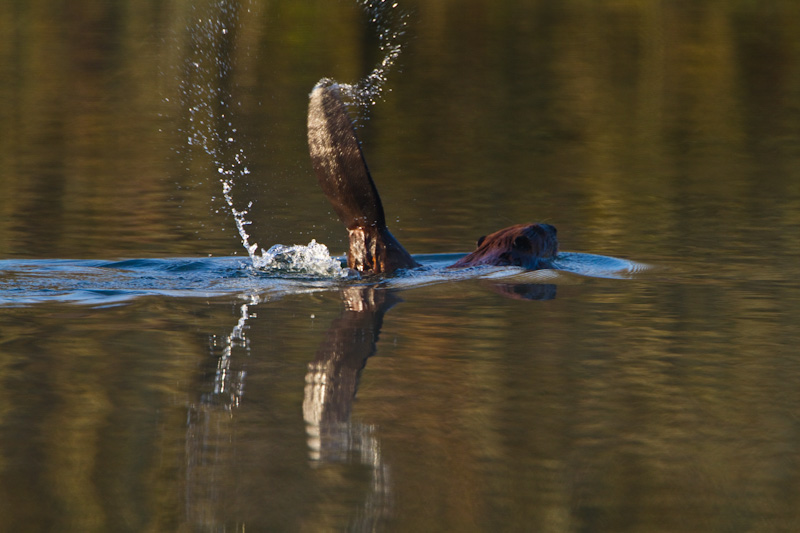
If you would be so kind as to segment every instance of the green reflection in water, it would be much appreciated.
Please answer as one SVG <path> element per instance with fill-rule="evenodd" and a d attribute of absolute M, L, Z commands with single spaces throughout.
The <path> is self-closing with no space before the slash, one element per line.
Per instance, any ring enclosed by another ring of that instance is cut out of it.
<path fill-rule="evenodd" d="M 792 530 L 797 522 L 798 368 L 800 161 L 800 6 L 795 2 L 524 2 L 408 1 L 410 37 L 397 72 L 360 134 L 395 234 L 414 253 L 466 252 L 478 236 L 511 223 L 541 219 L 557 226 L 565 249 L 625 257 L 663 267 L 642 280 L 586 280 L 559 287 L 557 299 L 537 303 L 506 299 L 474 281 L 410 289 L 385 318 L 375 356 L 368 360 L 351 417 L 379 441 L 392 495 L 387 529 L 669 531 Z M 241 317 L 241 302 L 233 298 L 188 301 L 151 296 L 111 310 L 52 304 L 0 311 L 0 516 L 14 530 L 191 530 L 206 525 L 289 530 L 339 528 L 351 521 L 370 491 L 371 471 L 355 461 L 311 467 L 302 407 L 307 368 L 344 304 L 335 292 L 260 302 L 247 322 L 249 348 L 235 347 L 230 364 L 247 375 L 239 408 L 205 407 L 201 399 L 212 390 L 226 340 Z M 0 225 L 0 255 L 6 258 L 184 257 L 240 253 L 240 245 L 221 201 L 216 170 L 200 155 L 186 161 L 181 95 L 191 3 L 76 2 L 6 2 L 0 10 Z M 250 179 L 238 183 L 259 244 L 323 242 L 341 254 L 344 234 L 319 191 L 307 160 L 305 117 L 308 91 L 322 75 L 355 82 L 371 70 L 380 56 L 374 34 L 358 6 L 339 1 L 232 3 L 239 16 L 228 86 L 238 140 L 248 151 Z M 206 428 L 209 439 L 199 447 L 196 428 Z"/>

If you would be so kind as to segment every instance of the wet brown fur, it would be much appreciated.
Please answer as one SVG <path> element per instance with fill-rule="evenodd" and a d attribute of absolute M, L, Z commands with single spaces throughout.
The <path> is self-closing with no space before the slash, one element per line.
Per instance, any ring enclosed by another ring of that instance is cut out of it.
<path fill-rule="evenodd" d="M 376 274 L 389 273 L 399 270 L 420 266 L 392 235 L 387 227 L 381 201 L 365 161 L 351 120 L 335 86 L 317 85 L 310 95 L 308 122 L 308 139 L 311 158 L 320 186 L 349 233 L 348 266 L 354 270 Z"/>
<path fill-rule="evenodd" d="M 504 266 L 517 266 L 532 270 L 550 267 L 558 251 L 558 244 L 555 227 L 548 224 L 520 224 L 503 229 L 479 239 L 477 245 L 477 249 L 454 264 L 449 268 L 460 268 L 483 265 Z"/>
<path fill-rule="evenodd" d="M 310 155 L 320 186 L 349 233 L 348 267 L 357 271 L 372 274 L 388 274 L 400 269 L 414 268 L 420 266 L 389 231 L 379 195 L 370 174 L 351 120 L 341 99 L 337 86 L 329 82 L 320 82 L 310 94 L 308 121 L 308 139 Z M 555 228 L 547 224 L 524 224 L 509 227 L 479 239 L 477 249 L 448 268 L 461 268 L 480 265 L 515 266 L 531 269 L 549 268 L 558 251 L 558 245 Z"/>

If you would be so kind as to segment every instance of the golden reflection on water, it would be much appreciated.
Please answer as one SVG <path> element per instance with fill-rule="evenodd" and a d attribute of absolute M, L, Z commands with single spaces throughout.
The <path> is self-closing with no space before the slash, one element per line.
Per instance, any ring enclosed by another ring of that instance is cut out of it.
<path fill-rule="evenodd" d="M 509 300 L 480 282 L 444 283 L 399 292 L 404 301 L 387 313 L 357 391 L 327 445 L 311 443 L 303 410 L 310 363 L 325 352 L 326 338 L 348 311 L 339 293 L 301 294 L 278 300 L 181 300 L 151 296 L 105 310 L 55 303 L 0 311 L 0 517 L 12 530 L 318 530 L 356 524 L 399 530 L 792 531 L 800 520 L 797 509 L 800 304 L 797 285 L 800 215 L 800 5 L 796 2 L 464 2 L 439 0 L 404 3 L 413 13 L 401 68 L 360 133 L 394 232 L 413 253 L 465 252 L 479 235 L 511 223 L 540 219 L 557 225 L 565 249 L 627 257 L 659 267 L 633 280 L 575 280 L 559 285 L 555 300 Z M 194 4 L 182 1 L 148 5 L 75 1 L 62 5 L 36 1 L 0 4 L 0 191 L 0 257 L 164 257 L 231 254 L 242 250 L 221 203 L 217 171 L 205 156 L 186 147 L 182 85 L 194 79 L 184 69 L 193 52 L 187 32 Z M 237 201 L 254 201 L 251 232 L 262 245 L 319 240 L 340 254 L 344 233 L 317 189 L 308 160 L 304 129 L 308 90 L 323 75 L 354 82 L 375 65 L 376 45 L 357 7 L 339 2 L 239 2 L 227 84 L 237 129 L 253 173 L 236 184 Z M 336 456 L 337 438 L 359 443 Z"/>
<path fill-rule="evenodd" d="M 150 298 L 109 311 L 43 305 L 25 313 L 29 320 L 12 327 L 8 309 L 3 312 L 4 391 L 1 425 L 5 471 L 15 490 L 5 487 L 7 516 L 30 523 L 38 507 L 12 503 L 45 498 L 69 507 L 46 516 L 69 529 L 102 529 L 123 519 L 174 527 L 268 526 L 291 529 L 368 523 L 400 529 L 485 529 L 496 523 L 519 529 L 714 530 L 763 521 L 783 531 L 798 518 L 791 492 L 800 474 L 794 460 L 798 366 L 790 348 L 797 335 L 781 321 L 799 300 L 795 290 L 785 295 L 786 305 L 754 305 L 756 292 L 727 286 L 696 289 L 694 285 L 658 284 L 645 280 L 596 280 L 564 288 L 554 300 L 532 302 L 506 299 L 478 283 L 443 284 L 407 291 L 381 322 L 371 322 L 340 294 L 300 295 L 277 301 L 166 301 Z M 317 397 L 309 390 L 315 355 L 329 361 L 330 385 L 343 378 L 344 389 Z M 354 399 L 353 375 L 331 370 L 349 357 L 369 357 Z M 717 299 L 740 304 L 749 314 L 720 315 Z M 321 400 L 318 420 L 303 411 L 315 397 Z M 323 425 L 326 401 L 334 409 Z M 26 450 L 13 445 L 23 438 Z"/>

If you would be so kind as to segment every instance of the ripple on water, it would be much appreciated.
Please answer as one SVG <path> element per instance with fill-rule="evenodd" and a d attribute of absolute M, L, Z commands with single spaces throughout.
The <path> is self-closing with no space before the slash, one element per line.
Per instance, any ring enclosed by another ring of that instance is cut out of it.
<path fill-rule="evenodd" d="M 507 283 L 540 283 L 557 284 L 570 282 L 563 272 L 594 278 L 626 279 L 634 277 L 648 269 L 647 265 L 613 257 L 569 252 L 560 253 L 555 270 L 526 271 L 513 267 L 481 267 L 451 270 L 447 268 L 464 254 L 431 254 L 414 256 L 424 266 L 388 277 L 362 279 L 344 266 L 344 257 L 331 257 L 326 246 L 313 240 L 307 245 L 277 245 L 250 258 L 230 257 L 105 260 L 0 260 L 0 306 L 22 306 L 45 302 L 71 302 L 95 306 L 115 305 L 146 296 L 156 296 L 205 298 L 234 294 L 249 298 L 276 298 L 284 295 L 323 290 L 338 290 L 349 283 L 378 283 L 397 290 L 407 290 L 433 284 L 473 279 L 501 280 Z"/>

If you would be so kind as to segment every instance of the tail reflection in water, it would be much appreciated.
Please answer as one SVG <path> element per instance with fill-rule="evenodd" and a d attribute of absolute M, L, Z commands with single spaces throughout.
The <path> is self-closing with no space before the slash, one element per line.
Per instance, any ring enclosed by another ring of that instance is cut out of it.
<path fill-rule="evenodd" d="M 342 288 L 344 310 L 331 324 L 306 373 L 303 407 L 312 477 L 319 476 L 319 486 L 323 493 L 330 480 L 323 467 L 336 465 L 366 469 L 370 476 L 366 491 L 359 503 L 349 509 L 348 530 L 372 531 L 390 515 L 392 497 L 388 467 L 383 461 L 380 444 L 371 425 L 351 421 L 350 416 L 359 378 L 368 358 L 375 352 L 384 314 L 401 299 L 390 290 L 364 286 Z M 259 477 L 249 479 L 241 463 L 254 461 L 252 442 L 236 438 L 243 429 L 237 421 L 248 424 L 249 412 L 245 395 L 246 367 L 252 347 L 247 336 L 248 321 L 256 316 L 251 310 L 260 302 L 256 296 L 240 306 L 240 318 L 229 335 L 211 338 L 210 349 L 214 356 L 205 375 L 202 395 L 189 407 L 186 436 L 186 513 L 190 524 L 203 530 L 230 528 L 235 531 L 244 531 L 246 526 L 257 526 L 264 517 L 245 509 L 251 502 L 236 501 L 242 490 Z M 327 504 L 320 502 L 322 515 Z"/>
<path fill-rule="evenodd" d="M 384 314 L 400 300 L 393 292 L 377 287 L 347 287 L 343 292 L 344 311 L 333 321 L 307 372 L 303 408 L 306 425 L 310 458 L 315 463 L 350 462 L 356 459 L 372 470 L 372 485 L 361 515 L 362 526 L 389 514 L 391 496 L 388 467 L 382 461 L 379 443 L 374 435 L 373 427 L 350 421 L 350 415 L 360 376 L 368 358 L 375 353 Z"/>
<path fill-rule="evenodd" d="M 390 285 L 355 285 L 338 281 L 329 288 L 340 292 L 343 308 L 325 332 L 312 359 L 313 343 L 288 359 L 280 348 L 270 357 L 270 342 L 257 335 L 264 330 L 253 329 L 257 306 L 275 297 L 275 292 L 264 295 L 253 294 L 239 306 L 238 319 L 227 334 L 210 337 L 209 354 L 196 400 L 189 406 L 186 433 L 186 483 L 185 504 L 188 521 L 195 529 L 240 531 L 262 526 L 280 530 L 303 524 L 317 530 L 347 523 L 347 530 L 373 530 L 392 517 L 396 490 L 374 425 L 350 419 L 361 373 L 376 350 L 385 314 L 400 301 L 399 290 L 410 287 L 406 280 L 421 283 L 419 279 L 397 277 L 384 283 Z M 497 282 L 508 278 L 507 273 L 495 272 L 495 276 L 478 281 L 507 298 L 527 300 L 548 300 L 557 297 L 555 284 Z M 518 273 L 522 281 L 543 280 L 540 270 L 533 279 L 528 272 Z M 297 498 L 304 499 L 305 512 L 291 513 Z M 433 270 L 421 272 L 433 280 L 447 280 Z M 302 421 L 297 411 L 301 386 L 303 390 Z M 276 326 L 268 320 L 262 321 L 267 330 Z M 281 315 L 280 307 L 268 310 Z M 308 363 L 304 378 L 301 365 Z M 291 465 L 283 461 L 293 456 Z M 287 372 L 272 372 L 281 367 Z"/>

